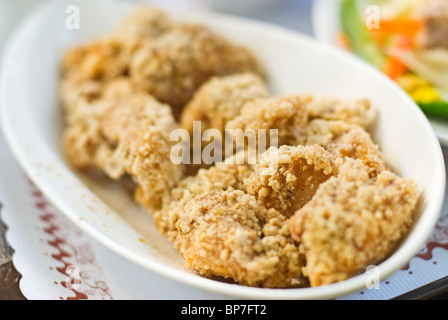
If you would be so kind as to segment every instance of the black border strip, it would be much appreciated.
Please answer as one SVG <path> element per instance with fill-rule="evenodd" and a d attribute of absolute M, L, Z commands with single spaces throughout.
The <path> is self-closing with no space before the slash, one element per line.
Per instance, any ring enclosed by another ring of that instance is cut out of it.
<path fill-rule="evenodd" d="M 27 300 L 21 291 L 19 286 L 22 276 L 17 270 L 13 263 L 12 258 L 15 251 L 6 240 L 6 232 L 8 228 L 2 219 L 1 214 L 1 210 L 3 206 L 0 201 L 0 300 Z"/>

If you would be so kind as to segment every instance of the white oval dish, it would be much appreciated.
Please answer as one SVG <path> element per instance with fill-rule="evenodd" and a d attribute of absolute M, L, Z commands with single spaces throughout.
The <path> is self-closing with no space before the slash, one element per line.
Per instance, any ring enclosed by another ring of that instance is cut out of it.
<path fill-rule="evenodd" d="M 340 28 L 340 24 L 338 18 L 340 0 L 315 0 L 313 5 L 312 14 L 312 21 L 313 33 L 318 40 L 324 43 L 338 47 L 340 46 L 337 39 Z M 448 146 L 448 121 L 441 119 L 428 119 L 439 140 L 439 142 L 445 146 Z"/>
<path fill-rule="evenodd" d="M 363 288 L 369 279 L 365 273 L 342 282 L 315 288 L 291 289 L 269 289 L 253 288 L 207 279 L 185 269 L 182 260 L 169 242 L 158 233 L 150 216 L 133 202 L 129 194 L 116 183 L 100 177 L 94 178 L 78 174 L 66 162 L 61 144 L 61 134 L 63 127 L 62 113 L 58 104 L 58 62 L 65 47 L 112 30 L 131 5 L 117 2 L 81 0 L 76 2 L 82 14 L 80 30 L 65 29 L 66 9 L 70 2 L 56 1 L 41 8 L 28 16 L 12 36 L 6 46 L 1 77 L 1 120 L 6 139 L 16 157 L 29 176 L 54 204 L 76 224 L 104 245 L 129 260 L 153 272 L 195 287 L 234 297 L 254 299 L 322 299 L 338 297 Z M 414 178 L 424 192 L 424 197 L 411 230 L 394 254 L 378 266 L 381 281 L 403 266 L 419 251 L 434 228 L 443 204 L 445 185 L 445 168 L 440 146 L 426 117 L 405 93 L 383 75 L 351 55 L 290 31 L 261 23 L 217 14 L 204 13 L 200 14 L 185 14 L 181 18 L 206 24 L 219 33 L 252 49 L 259 57 L 268 73 L 273 94 L 308 92 L 315 94 L 330 94 L 342 97 L 371 99 L 380 111 L 379 122 L 374 137 L 384 152 L 388 164 L 402 176 Z"/>

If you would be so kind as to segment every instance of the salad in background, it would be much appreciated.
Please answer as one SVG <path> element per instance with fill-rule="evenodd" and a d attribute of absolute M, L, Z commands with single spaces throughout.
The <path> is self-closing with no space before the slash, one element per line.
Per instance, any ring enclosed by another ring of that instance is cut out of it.
<path fill-rule="evenodd" d="M 407 92 L 420 107 L 427 116 L 448 119 L 448 0 L 342 0 L 340 4 L 340 12 L 339 17 L 341 29 L 339 40 L 340 44 L 384 72 Z"/>

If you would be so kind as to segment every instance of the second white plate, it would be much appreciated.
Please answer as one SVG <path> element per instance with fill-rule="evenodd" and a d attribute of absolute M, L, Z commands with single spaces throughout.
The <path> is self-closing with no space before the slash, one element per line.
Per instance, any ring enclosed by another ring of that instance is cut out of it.
<path fill-rule="evenodd" d="M 333 46 L 340 47 L 337 40 L 340 27 L 339 18 L 338 16 L 340 0 L 314 0 L 312 15 L 312 21 L 314 34 L 317 39 L 322 42 Z M 448 121 L 436 119 L 429 119 L 430 122 L 437 136 L 440 143 L 445 146 L 448 146 Z"/>

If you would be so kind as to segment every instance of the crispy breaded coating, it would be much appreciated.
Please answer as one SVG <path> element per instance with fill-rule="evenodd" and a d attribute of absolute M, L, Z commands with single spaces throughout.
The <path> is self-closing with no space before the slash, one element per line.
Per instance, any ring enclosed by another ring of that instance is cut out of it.
<path fill-rule="evenodd" d="M 200 194 L 190 200 L 180 212 L 178 223 L 179 234 L 176 239 L 175 243 L 178 250 L 184 259 L 187 267 L 194 270 L 207 277 L 218 276 L 230 279 L 242 285 L 257 286 L 276 288 L 297 286 L 301 284 L 301 270 L 303 263 L 298 247 L 291 239 L 286 218 L 274 209 L 267 209 L 260 205 L 254 197 L 246 194 L 242 191 L 214 191 Z"/>
<path fill-rule="evenodd" d="M 173 26 L 173 22 L 166 12 L 156 7 L 144 5 L 141 5 L 136 8 L 123 19 L 116 30 L 112 33 L 128 48 L 134 50 L 139 46 L 142 41 L 146 41 L 154 39 L 165 32 L 167 32 Z"/>
<path fill-rule="evenodd" d="M 345 99 L 341 99 L 330 96 L 324 96 L 313 99 L 314 100 L 308 104 L 308 115 L 310 119 L 336 120 L 340 120 L 348 123 L 357 125 L 367 130 L 372 127 L 376 119 L 377 113 L 377 109 L 372 106 L 370 100 L 366 99 L 355 100 Z"/>
<path fill-rule="evenodd" d="M 242 73 L 220 77 L 214 77 L 201 86 L 183 110 L 180 122 L 181 127 L 193 134 L 193 121 L 201 121 L 201 129 L 204 131 L 210 128 L 217 129 L 224 135 L 225 124 L 240 114 L 242 108 L 245 103 L 260 98 L 267 98 L 269 94 L 268 90 L 264 81 L 259 75 L 252 73 Z"/>
<path fill-rule="evenodd" d="M 248 177 L 252 169 L 252 165 L 245 163 L 240 163 L 219 163 L 207 169 L 200 169 L 196 175 L 187 177 L 182 180 L 172 189 L 170 201 L 164 205 L 162 209 L 154 213 L 154 220 L 158 229 L 171 241 L 174 241 L 178 233 L 176 225 L 180 212 L 187 202 L 202 193 L 213 191 L 238 190 L 245 190 L 244 180 Z"/>
<path fill-rule="evenodd" d="M 151 41 L 161 34 L 169 30 L 173 24 L 166 13 L 154 7 L 146 6 L 142 6 L 125 17 L 121 23 L 118 29 L 111 32 L 107 35 L 96 39 L 87 43 L 70 48 L 64 53 L 60 65 L 62 80 L 65 84 L 69 83 L 73 89 L 86 82 L 93 81 L 107 82 L 116 78 L 129 75 L 129 66 L 133 55 L 142 42 Z"/>
<path fill-rule="evenodd" d="M 354 160 L 350 159 L 340 168 L 338 176 L 331 178 L 320 186 L 312 200 L 308 203 L 293 216 L 290 221 L 291 232 L 294 238 L 301 243 L 306 257 L 306 265 L 304 272 L 309 278 L 311 286 L 319 286 L 344 280 L 364 271 L 369 266 L 380 262 L 390 254 L 400 239 L 405 235 L 412 220 L 412 214 L 417 205 L 420 193 L 415 183 L 410 179 L 404 179 L 386 170 L 380 173 L 374 178 L 369 178 L 369 172 L 360 160 Z"/>
<path fill-rule="evenodd" d="M 273 208 L 277 210 L 287 217 L 292 215 L 313 197 L 320 184 L 327 180 L 333 175 L 338 172 L 331 154 L 319 146 L 281 146 L 279 149 L 271 148 L 265 153 L 255 167 L 249 178 L 245 180 L 245 185 L 248 193 L 254 196 L 267 208 Z"/>
<path fill-rule="evenodd" d="M 130 76 L 137 85 L 153 95 L 161 101 L 169 104 L 173 107 L 176 118 L 180 116 L 181 109 L 193 96 L 196 90 L 205 82 L 214 76 L 223 76 L 236 73 L 247 72 L 260 73 L 260 67 L 254 55 L 246 48 L 233 44 L 226 39 L 212 32 L 206 27 L 199 25 L 184 23 L 175 23 L 167 32 L 163 33 L 153 41 L 146 41 L 141 43 L 140 47 L 133 56 L 130 65 Z"/>
<path fill-rule="evenodd" d="M 122 42 L 111 34 L 110 36 L 105 36 L 90 43 L 74 47 L 67 50 L 62 58 L 60 69 L 61 69 L 62 81 L 69 82 L 74 86 L 81 84 L 88 81 L 108 81 L 123 76 L 128 72 L 129 62 L 129 53 Z"/>
<path fill-rule="evenodd" d="M 191 152 L 202 152 L 207 145 L 211 146 L 211 141 L 215 145 L 219 144 L 222 147 L 220 151 L 221 157 L 219 161 L 226 157 L 225 142 L 225 124 L 237 116 L 240 112 L 244 104 L 255 99 L 268 97 L 268 90 L 264 81 L 259 75 L 252 73 L 241 73 L 220 77 L 214 77 L 201 86 L 190 101 L 182 111 L 180 122 L 181 127 L 189 132 L 191 140 L 190 143 Z M 188 166 L 189 170 L 189 174 L 194 174 L 200 168 L 208 168 L 209 164 L 204 162 Z M 193 137 L 201 135 L 202 139 L 201 143 L 196 144 Z"/>
<path fill-rule="evenodd" d="M 126 173 L 132 176 L 138 185 L 135 195 L 135 199 L 152 213 L 160 209 L 170 196 L 170 191 L 184 175 L 184 170 L 182 165 L 173 164 L 170 158 L 172 144 L 169 139 L 169 134 L 162 130 L 156 127 L 145 127 L 137 132 L 135 137 L 130 144 L 124 151 L 127 155 L 126 159 L 127 161 Z"/>
<path fill-rule="evenodd" d="M 368 169 L 370 175 L 374 176 L 386 169 L 385 161 L 379 147 L 372 140 L 370 134 L 360 127 L 356 125 L 349 124 L 343 121 L 329 121 L 317 119 L 310 122 L 304 139 L 303 144 L 308 145 L 319 145 L 323 147 L 333 155 L 337 164 L 339 165 L 343 164 L 346 158 L 360 159 Z"/>
<path fill-rule="evenodd" d="M 247 72 L 262 73 L 259 63 L 253 54 L 244 47 L 236 45 L 202 25 L 171 20 L 164 11 L 151 7 L 141 7 L 125 18 L 118 29 L 111 32 L 107 35 L 85 44 L 71 48 L 64 54 L 61 63 L 61 72 L 65 82 L 70 82 L 76 85 L 88 81 L 108 81 L 125 76 L 131 78 L 135 86 L 146 91 L 162 102 L 170 104 L 173 108 L 175 117 L 179 118 L 181 109 L 191 98 L 199 87 L 213 76 L 223 76 L 236 73 Z"/>
<path fill-rule="evenodd" d="M 104 87 L 100 82 L 90 81 L 82 84 L 83 85 L 76 86 L 76 90 L 72 90 L 70 85 L 65 86 L 63 84 L 61 89 L 62 105 L 64 109 L 65 122 L 64 139 L 65 147 L 69 162 L 78 169 L 86 169 L 95 165 L 95 157 L 96 151 L 101 144 L 107 143 L 101 133 L 99 127 L 99 123 L 102 116 L 107 113 L 108 109 L 112 108 L 112 101 L 106 103 L 102 97 Z"/>
<path fill-rule="evenodd" d="M 165 196 L 169 196 L 169 190 L 183 177 L 183 167 L 172 163 L 170 157 L 172 143 L 169 134 L 177 126 L 168 105 L 162 104 L 146 93 L 135 91 L 127 79 L 118 79 L 110 82 L 93 102 L 89 102 L 82 94 L 79 101 L 71 101 L 66 117 L 67 125 L 64 136 L 68 159 L 72 165 L 79 169 L 85 169 L 96 166 L 113 179 L 119 179 L 126 175 L 130 175 L 141 189 L 138 194 L 140 200 L 148 208 L 155 210 L 159 209 Z"/>
<path fill-rule="evenodd" d="M 169 132 L 177 127 L 170 110 L 169 106 L 160 103 L 146 93 L 135 91 L 128 79 L 121 78 L 111 81 L 106 85 L 95 87 L 95 97 L 92 102 L 87 92 L 81 92 L 70 97 L 66 96 L 67 101 L 64 105 L 66 111 L 67 133 L 67 151 L 75 151 L 74 155 L 69 157 L 73 165 L 81 168 L 85 166 L 98 165 L 104 170 L 108 166 L 100 164 L 109 159 L 98 159 L 97 152 L 101 145 L 116 148 L 120 141 L 130 134 L 139 129 L 138 127 L 148 125 L 159 127 Z M 88 161 L 79 162 L 78 154 L 86 153 Z M 112 176 L 119 176 L 123 173 L 113 174 L 109 171 Z"/>
<path fill-rule="evenodd" d="M 272 130 L 278 130 L 278 139 L 277 137 L 278 146 L 285 145 L 296 145 L 302 136 L 308 122 L 306 106 L 311 100 L 311 96 L 307 95 L 287 95 L 278 97 L 272 97 L 264 99 L 259 99 L 246 103 L 243 107 L 240 114 L 226 124 L 226 130 L 233 130 L 237 140 L 241 135 L 253 131 L 257 138 L 258 145 L 261 137 L 265 133 L 259 130 L 266 130 L 267 134 L 267 148 L 274 145 L 269 140 L 269 136 Z"/>

